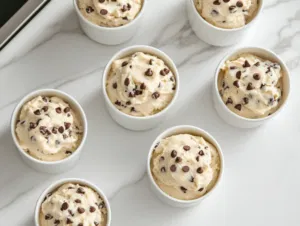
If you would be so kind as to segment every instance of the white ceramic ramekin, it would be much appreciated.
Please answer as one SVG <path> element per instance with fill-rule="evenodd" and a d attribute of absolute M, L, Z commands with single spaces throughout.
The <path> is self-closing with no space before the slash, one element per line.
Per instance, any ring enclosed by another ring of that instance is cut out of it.
<path fill-rule="evenodd" d="M 150 181 L 150 185 L 152 190 L 159 199 L 163 202 L 171 206 L 176 207 L 186 208 L 187 207 L 191 207 L 199 204 L 213 192 L 217 188 L 221 181 L 223 176 L 224 168 L 224 159 L 222 151 L 220 146 L 216 140 L 207 132 L 199 128 L 193 126 L 185 125 L 177 126 L 168 129 L 159 135 L 152 144 L 148 155 L 147 164 L 147 171 L 148 177 Z M 163 139 L 176 134 L 190 134 L 198 136 L 201 136 L 210 143 L 216 148 L 219 154 L 220 160 L 220 165 L 221 163 L 220 169 L 219 176 L 213 188 L 203 196 L 197 199 L 191 200 L 180 200 L 172 197 L 167 194 L 159 188 L 154 179 L 151 170 L 151 160 L 153 151 L 158 142 Z"/>
<path fill-rule="evenodd" d="M 248 33 L 250 29 L 256 22 L 262 11 L 263 7 L 264 0 L 259 0 L 259 8 L 255 16 L 249 23 L 244 26 L 239 28 L 229 29 L 220 28 L 213 25 L 206 21 L 198 12 L 193 0 L 186 0 L 186 4 L 188 17 L 190 25 L 195 33 L 200 39 L 209 44 L 216 46 L 227 46 L 235 44 L 242 40 Z"/>
<path fill-rule="evenodd" d="M 111 222 L 111 210 L 109 202 L 107 198 L 100 188 L 99 188 L 94 184 L 88 181 L 83 179 L 73 178 L 65 178 L 67 179 L 62 179 L 52 184 L 42 193 L 37 202 L 35 209 L 34 220 L 35 226 L 40 226 L 39 221 L 39 215 L 42 203 L 47 195 L 49 193 L 54 191 L 64 184 L 69 183 L 75 183 L 86 186 L 92 189 L 98 193 L 103 200 L 106 206 L 107 210 L 107 222 L 106 226 L 110 226 Z"/>
<path fill-rule="evenodd" d="M 180 84 L 179 79 L 179 74 L 175 64 L 165 53 L 160 50 L 149 46 L 140 45 L 136 46 L 132 46 L 124 49 L 115 54 L 108 63 L 104 71 L 102 81 L 102 89 L 107 108 L 112 118 L 119 124 L 124 127 L 128 129 L 137 131 L 150 129 L 156 126 L 165 119 L 166 116 L 174 104 L 177 98 L 179 91 Z M 156 56 L 165 62 L 173 73 L 175 77 L 176 81 L 176 89 L 175 94 L 172 100 L 166 108 L 154 115 L 142 117 L 137 117 L 128 115 L 118 110 L 110 100 L 107 94 L 106 87 L 106 81 L 113 61 L 130 55 L 136 52 L 141 52 L 148 53 L 152 55 Z"/>
<path fill-rule="evenodd" d="M 247 47 L 235 50 L 229 54 L 221 61 L 216 70 L 215 75 L 213 86 L 213 99 L 215 108 L 220 117 L 227 123 L 235 127 L 242 128 L 253 128 L 258 126 L 262 124 L 276 116 L 283 108 L 286 104 L 290 91 L 290 74 L 288 68 L 282 59 L 272 51 L 263 48 L 255 47 Z M 253 54 L 262 58 L 267 59 L 279 63 L 283 72 L 283 94 L 282 101 L 281 105 L 277 111 L 267 117 L 256 119 L 251 119 L 240 116 L 230 110 L 223 101 L 219 93 L 218 84 L 219 73 L 221 68 L 226 61 L 232 59 L 236 59 L 241 53 L 248 53 Z"/>
<path fill-rule="evenodd" d="M 141 19 L 145 10 L 147 0 L 144 0 L 143 5 L 141 10 L 134 20 L 133 20 L 129 23 L 123 26 L 115 27 L 105 27 L 97 25 L 91 22 L 84 17 L 81 13 L 78 7 L 77 2 L 79 0 L 73 0 L 74 7 L 77 15 L 78 16 L 80 25 L 85 34 L 90 38 L 95 41 L 102 44 L 111 45 L 117 45 L 126 42 L 136 34 L 136 31 L 140 25 L 142 20 Z"/>
<path fill-rule="evenodd" d="M 11 132 L 13 140 L 24 162 L 34 169 L 40 172 L 49 173 L 54 173 L 52 174 L 61 173 L 70 170 L 76 164 L 79 159 L 82 149 L 86 140 L 88 130 L 88 126 L 86 116 L 82 108 L 78 102 L 72 97 L 64 92 L 58 90 L 52 89 L 42 89 L 30 93 L 23 98 L 16 107 L 13 112 L 11 120 Z M 81 143 L 75 152 L 71 155 L 63 160 L 51 162 L 43 161 L 37 159 L 31 156 L 22 149 L 19 144 L 17 136 L 15 132 L 16 124 L 21 110 L 24 104 L 36 97 L 41 95 L 48 96 L 55 96 L 61 98 L 65 101 L 78 113 L 80 118 L 81 118 L 84 130 L 82 139 Z"/>

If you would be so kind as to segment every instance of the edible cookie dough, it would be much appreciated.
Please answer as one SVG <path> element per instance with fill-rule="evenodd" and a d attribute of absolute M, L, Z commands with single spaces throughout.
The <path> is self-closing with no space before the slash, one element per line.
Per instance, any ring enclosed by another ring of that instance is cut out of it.
<path fill-rule="evenodd" d="M 77 148 L 81 142 L 83 129 L 79 117 L 69 105 L 61 99 L 57 97 L 39 96 L 23 105 L 16 126 L 16 133 L 19 144 L 21 148 L 34 158 L 44 161 L 56 161 L 64 159 L 73 153 Z"/>
<path fill-rule="evenodd" d="M 57 190 L 48 194 L 45 199 L 41 206 L 39 216 L 40 226 L 84 226 L 106 226 L 107 210 L 104 202 L 97 192 L 88 187 L 77 184 L 71 183 L 67 183 L 58 188 Z"/>
<path fill-rule="evenodd" d="M 255 16 L 257 12 L 258 8 L 258 0 L 195 0 L 195 5 L 197 9 L 200 14 L 206 21 L 215 26 L 222 28 L 230 29 L 237 28 L 241 27 L 250 22 Z"/>
<path fill-rule="evenodd" d="M 277 110 L 280 105 L 280 102 L 282 94 L 282 72 L 281 67 L 278 63 L 265 60 L 250 54 L 243 54 L 235 60 L 230 60 L 226 61 L 222 68 L 219 77 L 219 92 L 224 102 L 230 110 L 243 117 L 250 118 L 260 118 L 268 116 Z"/>
<path fill-rule="evenodd" d="M 165 63 L 160 59 L 154 56 L 140 52 L 139 52 L 119 60 L 115 60 L 112 64 L 110 72 L 108 76 L 106 87 L 107 93 L 111 101 L 118 109 L 126 114 L 134 116 L 147 116 L 155 114 L 163 110 L 172 101 L 176 88 L 176 80 L 173 73 Z"/>
<path fill-rule="evenodd" d="M 78 6 L 83 16 L 91 22 L 97 25 L 107 27 L 118 27 L 127 24 L 136 18 L 139 13 L 141 9 L 143 4 L 143 0 L 78 0 Z"/>
<path fill-rule="evenodd" d="M 151 164 L 151 169 L 153 177 L 155 181 L 162 191 L 175 198 L 182 200 L 191 200 L 196 199 L 202 196 L 212 189 L 216 182 L 220 171 L 220 160 L 219 155 L 215 147 L 200 136 L 195 136 L 188 134 L 182 134 L 178 135 L 175 135 L 161 140 L 154 150 L 152 155 Z"/>

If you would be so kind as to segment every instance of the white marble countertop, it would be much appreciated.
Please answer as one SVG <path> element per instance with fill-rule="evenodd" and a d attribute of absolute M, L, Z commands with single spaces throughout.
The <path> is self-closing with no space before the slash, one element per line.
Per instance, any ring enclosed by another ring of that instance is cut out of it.
<path fill-rule="evenodd" d="M 300 171 L 297 166 L 300 160 L 298 141 L 300 134 L 300 122 L 299 118 L 300 106 L 300 12 L 300 0 L 266 0 L 266 6 L 258 24 L 256 32 L 237 46 L 255 45 L 270 48 L 281 56 L 286 62 L 292 73 L 292 90 L 289 102 L 284 111 L 272 121 L 257 129 L 243 130 L 228 126 L 217 115 L 213 107 L 211 93 L 211 85 L 215 68 L 217 64 L 227 51 L 234 47 L 218 48 L 207 45 L 198 39 L 190 29 L 185 11 L 184 0 L 149 0 L 142 26 L 135 38 L 121 46 L 103 46 L 88 39 L 79 28 L 71 0 L 53 0 L 0 54 L 0 225 L 13 226 L 33 226 L 33 214 L 36 201 L 43 190 L 51 183 L 61 178 L 70 177 L 80 177 L 90 180 L 100 186 L 110 199 L 113 214 L 112 225 L 149 226 L 190 226 L 199 225 L 214 226 L 221 225 L 240 226 L 281 225 L 300 226 L 299 206 L 300 198 Z M 134 44 L 145 44 L 160 48 L 174 59 L 179 69 L 182 84 L 181 92 L 174 111 L 160 127 L 147 132 L 131 132 L 120 127 L 108 116 L 101 93 L 101 80 L 103 67 L 114 53 L 122 48 Z M 9 124 L 13 109 L 22 96 L 33 90 L 46 87 L 60 89 L 74 96 L 82 105 L 87 115 L 89 124 L 89 134 L 80 163 L 72 171 L 59 175 L 50 175 L 37 173 L 23 163 L 13 144 L 10 133 Z M 191 209 L 176 209 L 163 204 L 150 192 L 146 175 L 146 159 L 149 147 L 155 137 L 166 128 L 179 124 L 191 124 L 209 131 L 219 142 L 223 148 L 226 163 L 224 179 L 217 191 L 199 206 Z"/>

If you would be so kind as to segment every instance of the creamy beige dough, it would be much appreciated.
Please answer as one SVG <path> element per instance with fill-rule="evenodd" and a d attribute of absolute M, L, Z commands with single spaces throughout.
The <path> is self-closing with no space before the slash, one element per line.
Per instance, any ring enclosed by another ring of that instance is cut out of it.
<path fill-rule="evenodd" d="M 110 72 L 107 79 L 106 87 L 107 93 L 111 101 L 118 109 L 126 114 L 134 116 L 147 116 L 155 114 L 161 111 L 168 106 L 168 104 L 172 101 L 176 88 L 176 80 L 173 73 L 167 65 L 160 59 L 155 56 L 140 52 L 137 52 L 130 56 L 114 61 L 111 66 Z"/>
<path fill-rule="evenodd" d="M 71 155 L 77 148 L 80 144 L 82 137 L 83 129 L 81 120 L 79 116 L 70 106 L 68 103 L 57 97 L 51 97 L 39 96 L 23 105 L 21 110 L 16 127 L 16 133 L 19 144 L 21 148 L 34 158 L 45 161 L 56 161 L 61 160 Z"/>
<path fill-rule="evenodd" d="M 91 22 L 97 25 L 107 27 L 118 27 L 129 23 L 136 18 L 140 11 L 143 5 L 143 0 L 78 0 L 78 5 L 79 9 L 84 17 L 88 19 Z"/>
<path fill-rule="evenodd" d="M 195 0 L 195 5 L 197 9 L 200 14 L 206 21 L 215 26 L 222 28 L 230 29 L 242 27 L 246 24 L 250 22 L 256 15 L 258 8 L 258 0 Z"/>
<path fill-rule="evenodd" d="M 39 216 L 40 226 L 96 226 L 106 226 L 107 218 L 107 210 L 104 202 L 98 193 L 92 189 L 88 187 L 77 184 L 71 183 L 66 183 L 60 187 L 55 191 L 48 194 L 41 206 L 40 212 Z"/>
<path fill-rule="evenodd" d="M 225 104 L 230 110 L 243 117 L 255 119 L 265 117 L 276 111 L 280 105 L 283 90 L 282 83 L 282 79 L 283 75 L 281 67 L 278 63 L 269 61 L 250 54 L 242 54 L 236 60 L 227 60 L 221 69 L 219 77 L 219 92 Z"/>
<path fill-rule="evenodd" d="M 182 200 L 191 200 L 196 199 L 202 196 L 212 189 L 218 178 L 221 166 L 220 157 L 216 148 L 202 137 L 188 134 L 180 134 L 178 135 L 171 136 L 161 140 L 154 149 L 151 160 L 151 169 L 153 177 L 158 186 L 167 194 L 175 198 Z"/>

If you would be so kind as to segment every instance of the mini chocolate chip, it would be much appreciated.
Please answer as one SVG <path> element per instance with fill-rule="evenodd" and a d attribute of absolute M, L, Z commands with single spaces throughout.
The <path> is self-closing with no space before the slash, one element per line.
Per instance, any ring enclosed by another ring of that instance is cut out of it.
<path fill-rule="evenodd" d="M 65 134 L 63 134 L 63 139 L 67 139 L 68 136 Z"/>
<path fill-rule="evenodd" d="M 178 163 L 182 162 L 182 158 L 180 157 L 176 157 L 175 162 Z"/>
<path fill-rule="evenodd" d="M 101 15 L 105 15 L 109 12 L 105 9 L 101 9 L 100 12 Z"/>
<path fill-rule="evenodd" d="M 243 65 L 244 68 L 250 67 L 251 66 L 247 60 L 246 59 Z"/>
<path fill-rule="evenodd" d="M 249 102 L 249 98 L 245 97 L 242 99 L 244 100 L 244 104 L 248 104 Z"/>
<path fill-rule="evenodd" d="M 85 211 L 85 209 L 81 207 L 78 207 L 77 210 L 79 214 L 83 214 Z"/>
<path fill-rule="evenodd" d="M 94 10 L 91 6 L 87 6 L 89 7 L 86 7 L 86 12 L 89 13 L 93 12 Z"/>
<path fill-rule="evenodd" d="M 197 170 L 197 173 L 202 174 L 203 172 L 202 166 L 201 168 L 200 166 Z"/>
<path fill-rule="evenodd" d="M 117 89 L 118 85 L 117 87 L 117 83 L 113 83 L 113 88 L 116 89 Z"/>
<path fill-rule="evenodd" d="M 25 122 L 25 120 L 20 123 L 22 126 Z"/>
<path fill-rule="evenodd" d="M 158 99 L 160 96 L 161 95 L 157 92 L 154 92 L 152 95 L 153 100 L 154 99 Z"/>
<path fill-rule="evenodd" d="M 49 220 L 53 219 L 53 216 L 50 214 L 46 214 L 45 216 L 45 220 Z"/>
<path fill-rule="evenodd" d="M 79 187 L 76 192 L 79 194 L 85 194 L 85 192 L 83 188 Z"/>
<path fill-rule="evenodd" d="M 64 122 L 64 125 L 66 130 L 70 128 L 71 127 L 71 123 L 67 122 Z"/>
<path fill-rule="evenodd" d="M 260 62 L 256 62 L 254 65 L 257 67 L 260 66 Z"/>
<path fill-rule="evenodd" d="M 183 172 L 188 172 L 190 170 L 189 166 L 183 166 L 182 169 Z"/>
<path fill-rule="evenodd" d="M 121 66 L 124 67 L 129 64 L 128 63 L 127 61 L 126 61 L 124 61 Z"/>
<path fill-rule="evenodd" d="M 68 217 L 66 223 L 69 224 L 70 224 L 74 222 L 69 218 Z"/>
<path fill-rule="evenodd" d="M 252 84 L 253 83 L 249 83 L 247 86 L 247 90 L 253 90 L 254 88 Z"/>
<path fill-rule="evenodd" d="M 166 172 L 166 168 L 164 167 L 162 167 L 161 170 L 161 172 L 164 172 L 162 173 Z"/>
<path fill-rule="evenodd" d="M 45 106 L 41 109 L 45 112 L 49 111 L 48 110 L 48 106 Z"/>
<path fill-rule="evenodd" d="M 165 160 L 164 156 L 161 156 L 160 159 L 160 161 L 164 161 Z"/>
<path fill-rule="evenodd" d="M 44 102 L 48 102 L 48 101 L 47 97 L 42 97 L 42 99 Z"/>
<path fill-rule="evenodd" d="M 69 206 L 67 202 L 64 202 L 61 207 L 61 211 L 67 210 Z"/>
<path fill-rule="evenodd" d="M 200 159 L 198 155 L 196 158 L 197 163 L 198 162 L 199 162 Z"/>
<path fill-rule="evenodd" d="M 57 106 L 56 111 L 59 115 L 60 114 L 62 110 L 60 109 L 62 108 L 58 107 Z"/>
<path fill-rule="evenodd" d="M 256 72 L 253 76 L 254 79 L 256 80 L 260 80 L 260 75 L 257 73 Z"/>
<path fill-rule="evenodd" d="M 96 211 L 96 208 L 92 206 L 91 206 L 89 210 L 90 210 L 91 214 L 92 213 Z"/>
<path fill-rule="evenodd" d="M 194 182 L 194 178 L 195 177 L 191 176 L 190 181 L 191 182 L 193 183 Z"/>
<path fill-rule="evenodd" d="M 124 82 L 124 85 L 127 86 L 128 86 L 130 82 L 129 78 L 126 78 Z"/>
<path fill-rule="evenodd" d="M 205 154 L 203 150 L 200 150 L 198 154 L 201 156 L 204 156 Z"/>
<path fill-rule="evenodd" d="M 185 151 L 189 151 L 190 150 L 190 146 L 186 145 L 184 145 L 183 148 Z"/>
<path fill-rule="evenodd" d="M 53 134 L 57 134 L 57 128 L 55 127 L 53 127 L 52 132 Z"/>
<path fill-rule="evenodd" d="M 243 7 L 243 2 L 239 1 L 236 3 L 237 7 Z"/>
<path fill-rule="evenodd" d="M 229 97 L 226 102 L 226 106 L 228 104 L 233 104 L 233 100 Z"/>
<path fill-rule="evenodd" d="M 155 60 L 151 59 L 150 58 L 149 64 L 152 65 L 153 65 L 153 61 Z"/>
<path fill-rule="evenodd" d="M 81 200 L 79 199 L 75 199 L 75 203 L 81 203 Z"/>
<path fill-rule="evenodd" d="M 168 74 L 170 71 L 169 69 L 165 68 L 160 71 L 160 75 L 164 76 Z"/>
<path fill-rule="evenodd" d="M 43 135 L 45 135 L 47 130 L 48 129 L 44 126 L 41 126 L 39 129 L 40 133 Z"/>
<path fill-rule="evenodd" d="M 58 129 L 59 132 L 62 133 L 64 132 L 64 129 L 61 125 Z"/>
<path fill-rule="evenodd" d="M 242 105 L 241 104 L 237 104 L 236 106 L 235 104 L 235 108 L 240 111 L 241 111 Z"/>
<path fill-rule="evenodd" d="M 213 15 L 211 16 L 215 16 L 219 14 L 220 13 L 216 10 L 212 10 L 211 14 Z"/>
<path fill-rule="evenodd" d="M 229 11 L 232 11 L 237 7 L 233 5 L 229 7 Z"/>
<path fill-rule="evenodd" d="M 95 222 L 94 221 L 94 225 L 97 226 L 101 223 Z"/>
<path fill-rule="evenodd" d="M 146 90 L 146 86 L 143 82 L 140 86 L 140 89 L 144 90 L 145 88 Z"/>
<path fill-rule="evenodd" d="M 180 188 L 182 192 L 186 193 L 187 191 L 187 189 L 185 187 L 181 186 Z"/>
<path fill-rule="evenodd" d="M 220 4 L 219 0 L 216 0 L 212 3 L 215 5 L 220 5 L 221 3 Z"/>
<path fill-rule="evenodd" d="M 233 85 L 237 87 L 238 88 L 239 88 L 239 84 L 238 80 L 237 80 L 233 82 Z"/>
<path fill-rule="evenodd" d="M 201 192 L 205 189 L 203 188 L 201 188 L 197 191 Z"/>
<path fill-rule="evenodd" d="M 36 124 L 32 122 L 30 122 L 29 130 L 30 129 L 35 129 L 36 128 Z"/>
<path fill-rule="evenodd" d="M 41 114 L 40 110 L 35 110 L 34 113 L 36 115 L 40 115 Z"/>
<path fill-rule="evenodd" d="M 124 20 L 128 20 L 128 17 L 126 16 L 121 18 Z"/>
<path fill-rule="evenodd" d="M 35 142 L 36 140 L 35 136 L 31 136 L 30 138 L 32 142 Z"/>
<path fill-rule="evenodd" d="M 170 170 L 172 171 L 170 172 L 175 172 L 177 168 L 176 165 L 171 165 Z"/>
<path fill-rule="evenodd" d="M 131 101 L 127 101 L 126 104 L 127 105 L 131 105 L 132 104 Z"/>
<path fill-rule="evenodd" d="M 231 0 L 223 0 L 224 3 L 227 3 Z"/>
<path fill-rule="evenodd" d="M 172 150 L 171 155 L 172 158 L 175 158 L 177 155 L 177 151 L 176 150 Z"/>
<path fill-rule="evenodd" d="M 238 71 L 236 74 L 236 78 L 239 79 L 241 78 L 241 73 L 242 75 L 241 71 Z"/>
<path fill-rule="evenodd" d="M 135 97 L 135 94 L 131 92 L 129 94 L 130 99 L 131 98 Z"/>
<path fill-rule="evenodd" d="M 135 108 L 133 107 L 131 107 L 130 111 L 132 112 L 136 112 Z"/>
<path fill-rule="evenodd" d="M 121 106 L 121 102 L 117 100 L 115 103 L 115 105 Z"/>
<path fill-rule="evenodd" d="M 106 1 L 104 0 L 99 0 L 99 3 L 104 3 Z"/>
<path fill-rule="evenodd" d="M 56 219 L 54 222 L 54 224 L 57 224 L 55 225 L 60 224 L 60 220 Z"/>
<path fill-rule="evenodd" d="M 237 68 L 234 66 L 230 66 L 230 70 L 233 70 Z"/>
<path fill-rule="evenodd" d="M 149 68 L 148 68 L 145 73 L 146 76 L 152 76 L 153 75 L 153 71 Z"/>

